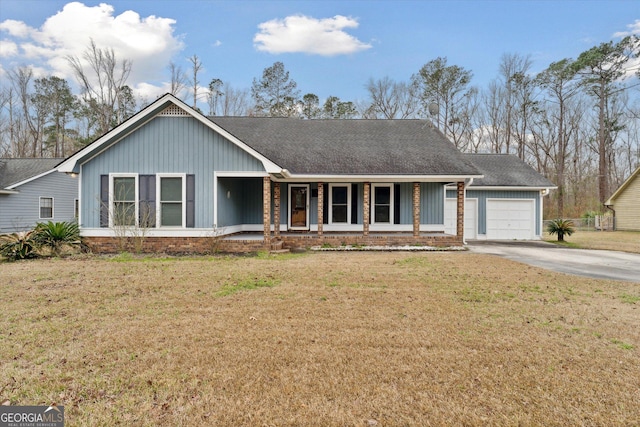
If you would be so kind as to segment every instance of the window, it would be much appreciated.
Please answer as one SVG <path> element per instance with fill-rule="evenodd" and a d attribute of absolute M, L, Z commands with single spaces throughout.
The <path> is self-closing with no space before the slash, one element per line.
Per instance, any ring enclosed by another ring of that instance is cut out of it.
<path fill-rule="evenodd" d="M 39 202 L 39 215 L 40 219 L 53 219 L 53 198 L 47 197 L 40 197 Z"/>
<path fill-rule="evenodd" d="M 112 226 L 135 226 L 137 217 L 136 190 L 136 176 L 115 176 L 112 181 L 113 185 L 112 198 L 113 196 L 112 211 Z"/>
<path fill-rule="evenodd" d="M 392 206 L 393 200 L 393 186 L 389 184 L 373 184 L 373 200 L 372 204 L 374 209 L 373 212 L 373 219 L 372 223 L 382 223 L 393 224 L 393 210 Z"/>
<path fill-rule="evenodd" d="M 160 204 L 159 221 L 159 226 L 184 227 L 184 197 L 185 193 L 184 188 L 184 176 L 160 176 L 159 195 Z"/>
<path fill-rule="evenodd" d="M 351 186 L 347 184 L 329 184 L 330 189 L 329 210 L 330 215 L 329 220 L 329 224 L 349 224 L 351 216 Z"/>

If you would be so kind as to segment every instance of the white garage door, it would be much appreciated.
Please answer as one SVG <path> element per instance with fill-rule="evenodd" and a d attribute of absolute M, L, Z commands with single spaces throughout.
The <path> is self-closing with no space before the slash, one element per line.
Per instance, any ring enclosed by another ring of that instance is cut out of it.
<path fill-rule="evenodd" d="M 535 234 L 535 200 L 487 199 L 486 206 L 486 235 L 488 240 L 503 240 L 507 239 L 512 240 L 529 240 L 534 238 Z"/>
<path fill-rule="evenodd" d="M 464 239 L 477 239 L 477 199 L 466 199 L 465 202 L 464 235 Z M 452 234 L 456 234 L 456 220 L 457 218 L 456 199 L 446 199 L 445 204 L 445 233 Z"/>

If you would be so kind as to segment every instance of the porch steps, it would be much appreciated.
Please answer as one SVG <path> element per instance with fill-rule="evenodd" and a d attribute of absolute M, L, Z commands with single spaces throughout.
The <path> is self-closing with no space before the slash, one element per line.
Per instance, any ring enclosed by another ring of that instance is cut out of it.
<path fill-rule="evenodd" d="M 281 240 L 273 240 L 271 243 L 271 247 L 269 252 L 273 254 L 287 253 L 291 251 L 287 248 L 284 248 L 284 242 Z"/>

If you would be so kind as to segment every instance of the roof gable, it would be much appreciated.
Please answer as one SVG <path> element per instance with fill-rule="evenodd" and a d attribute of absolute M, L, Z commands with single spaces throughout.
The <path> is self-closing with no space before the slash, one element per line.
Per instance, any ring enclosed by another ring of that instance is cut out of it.
<path fill-rule="evenodd" d="M 280 172 L 281 168 L 265 157 L 260 154 L 189 106 L 171 94 L 166 94 L 121 124 L 65 160 L 58 165 L 57 170 L 63 172 L 79 172 L 79 165 L 98 155 L 112 145 L 117 143 L 158 115 L 168 115 L 191 116 L 207 126 L 214 131 L 217 132 L 237 146 L 262 162 L 266 171 L 272 173 Z"/>
<path fill-rule="evenodd" d="M 608 206 L 614 204 L 614 200 L 622 194 L 631 184 L 634 181 L 640 176 L 640 165 L 620 186 L 613 194 L 604 204 Z"/>
<path fill-rule="evenodd" d="M 295 175 L 355 175 L 468 176 L 480 175 L 476 168 L 439 132 L 424 121 L 418 120 L 306 120 L 291 118 L 211 117 L 212 121 L 266 157 Z"/>

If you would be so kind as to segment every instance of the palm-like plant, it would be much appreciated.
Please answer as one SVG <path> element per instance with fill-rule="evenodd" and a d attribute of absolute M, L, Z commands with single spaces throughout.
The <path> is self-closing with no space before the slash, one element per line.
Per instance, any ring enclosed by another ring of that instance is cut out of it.
<path fill-rule="evenodd" d="M 35 239 L 40 246 L 50 248 L 52 252 L 55 256 L 59 256 L 64 246 L 76 246 L 80 245 L 79 229 L 77 223 L 72 221 L 68 222 L 55 222 L 49 221 L 45 223 L 39 223 L 34 230 L 35 235 Z"/>
<path fill-rule="evenodd" d="M 557 235 L 558 241 L 564 241 L 564 235 L 571 236 L 575 232 L 574 225 L 573 221 L 565 219 L 554 219 L 549 223 L 547 227 L 547 231 L 552 235 Z"/>
<path fill-rule="evenodd" d="M 12 261 L 23 259 L 33 258 L 37 256 L 36 251 L 38 244 L 35 238 L 35 234 L 32 230 L 25 232 L 18 232 L 0 236 L 0 255 Z"/>

